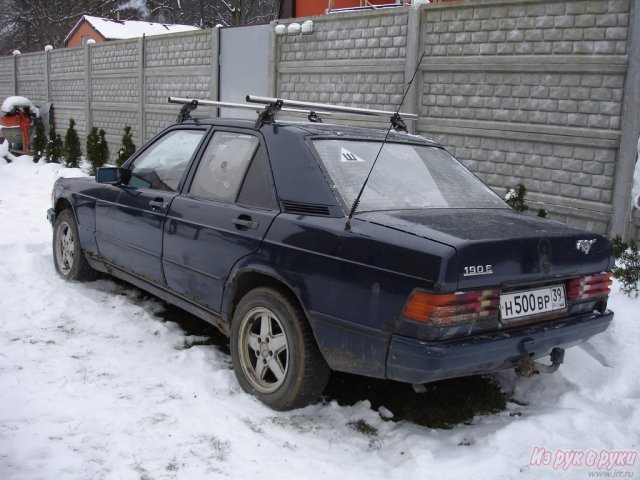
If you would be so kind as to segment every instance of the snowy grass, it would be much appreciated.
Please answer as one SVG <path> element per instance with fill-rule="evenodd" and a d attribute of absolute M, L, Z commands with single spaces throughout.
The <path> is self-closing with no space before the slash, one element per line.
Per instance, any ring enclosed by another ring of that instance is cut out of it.
<path fill-rule="evenodd" d="M 497 377 L 511 400 L 500 413 L 477 416 L 472 421 L 447 430 L 426 428 L 407 421 L 386 421 L 364 401 L 341 407 L 335 401 L 285 413 L 273 412 L 240 390 L 233 374 L 228 355 L 213 345 L 200 345 L 202 339 L 161 318 L 163 305 L 118 282 L 103 280 L 87 284 L 67 284 L 55 274 L 51 257 L 51 228 L 46 219 L 52 183 L 58 175 L 77 176 L 83 173 L 56 165 L 34 164 L 29 157 L 20 157 L 10 164 L 0 163 L 0 403 L 0 479 L 164 479 L 247 478 L 265 475 L 286 479 L 390 479 L 439 479 L 586 478 L 591 469 L 583 465 L 557 471 L 551 466 L 529 465 L 533 449 L 562 450 L 638 450 L 640 437 L 640 328 L 640 302 L 621 295 L 617 283 L 609 305 L 617 314 L 611 329 L 588 343 L 567 351 L 565 363 L 558 373 L 523 380 L 506 371 Z M 633 467 L 616 469 L 639 476 L 637 460 Z"/>

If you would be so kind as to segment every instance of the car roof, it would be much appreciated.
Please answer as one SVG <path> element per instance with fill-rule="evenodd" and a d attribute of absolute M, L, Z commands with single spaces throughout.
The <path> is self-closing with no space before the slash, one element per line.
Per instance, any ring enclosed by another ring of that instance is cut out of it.
<path fill-rule="evenodd" d="M 300 135 L 305 136 L 350 137 L 353 138 L 383 141 L 387 134 L 387 130 L 325 123 L 297 122 L 276 121 L 272 126 L 286 129 L 292 132 L 298 131 Z M 227 118 L 222 117 L 220 118 L 193 118 L 182 123 L 185 124 L 199 124 L 219 126 L 224 126 L 236 128 L 245 128 L 256 129 L 256 124 L 255 120 Z M 388 137 L 388 141 L 395 142 L 409 143 L 440 147 L 442 146 L 434 141 L 421 136 L 393 130 L 391 130 Z"/>

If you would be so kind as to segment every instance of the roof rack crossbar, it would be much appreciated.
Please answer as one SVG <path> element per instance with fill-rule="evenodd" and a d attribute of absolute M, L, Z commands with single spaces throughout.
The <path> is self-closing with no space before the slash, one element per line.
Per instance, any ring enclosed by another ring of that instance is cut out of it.
<path fill-rule="evenodd" d="M 281 100 L 283 107 L 290 107 L 308 109 L 315 111 L 337 112 L 360 115 L 393 117 L 397 112 L 345 106 L 330 104 L 325 104 L 308 102 L 270 97 L 264 97 L 251 95 L 247 95 L 246 100 L 249 103 L 253 103 L 266 105 L 273 104 Z M 419 115 L 401 112 L 400 115 L 407 119 L 417 119 Z"/>
<path fill-rule="evenodd" d="M 245 109 L 252 110 L 261 115 L 265 112 L 265 106 L 254 104 L 226 102 L 198 99 L 175 97 L 168 97 L 168 103 L 180 104 L 184 105 L 178 117 L 177 123 L 181 123 L 186 120 L 191 118 L 190 113 L 200 105 L 217 107 Z M 281 108 L 281 111 L 304 114 L 315 119 L 318 118 L 318 114 L 325 116 L 331 116 L 330 112 L 318 110 L 291 108 Z"/>
<path fill-rule="evenodd" d="M 259 109 L 254 105 L 239 103 L 225 102 L 208 100 L 187 98 L 177 97 L 168 97 L 168 103 L 183 104 L 190 104 L 195 101 L 198 105 L 218 107 L 239 108 L 250 109 L 255 111 Z"/>

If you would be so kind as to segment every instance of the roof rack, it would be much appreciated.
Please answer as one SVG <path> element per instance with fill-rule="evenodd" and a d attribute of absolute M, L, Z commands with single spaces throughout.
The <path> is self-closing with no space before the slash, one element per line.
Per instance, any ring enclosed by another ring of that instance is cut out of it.
<path fill-rule="evenodd" d="M 208 106 L 229 108 L 248 109 L 255 111 L 259 116 L 264 115 L 267 108 L 245 103 L 239 103 L 215 101 L 210 100 L 175 97 L 168 97 L 168 103 L 183 104 L 176 121 L 177 123 L 181 123 L 191 118 L 191 112 L 196 109 L 199 105 Z M 317 112 L 306 109 L 286 108 L 280 108 L 275 110 L 273 107 L 269 111 L 275 116 L 276 112 L 280 110 L 292 113 L 296 113 L 307 114 L 310 122 L 321 123 L 322 121 L 318 114 L 319 113 L 325 116 L 331 116 L 330 112 Z M 276 119 L 274 118 L 269 122 L 260 122 L 263 123 L 271 123 Z"/>
<path fill-rule="evenodd" d="M 174 97 L 169 97 L 169 103 L 178 103 L 183 105 L 177 120 L 179 123 L 191 118 L 190 113 L 200 105 L 235 108 L 252 109 L 257 111 L 258 115 L 256 125 L 257 129 L 263 124 L 270 124 L 274 122 L 276 114 L 281 111 L 307 114 L 310 122 L 322 122 L 319 114 L 325 116 L 335 112 L 358 115 L 389 117 L 394 129 L 400 131 L 408 131 L 402 118 L 413 119 L 418 119 L 418 114 L 402 113 L 402 117 L 399 112 L 370 109 L 329 104 L 325 104 L 251 95 L 247 95 L 245 100 L 249 103 L 244 104 L 184 98 Z M 257 104 L 263 106 L 261 111 L 256 110 L 256 106 L 250 104 Z"/>

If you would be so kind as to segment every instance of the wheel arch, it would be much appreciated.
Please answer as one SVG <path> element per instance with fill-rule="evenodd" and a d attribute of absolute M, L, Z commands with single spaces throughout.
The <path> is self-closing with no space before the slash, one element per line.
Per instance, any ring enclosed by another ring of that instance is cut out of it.
<path fill-rule="evenodd" d="M 95 221 L 94 217 L 95 211 L 95 206 L 89 215 L 86 208 L 83 216 L 78 209 L 82 206 L 77 204 L 77 196 L 66 192 L 55 199 L 53 206 L 53 224 L 64 210 L 69 210 L 75 222 L 78 233 L 79 240 L 83 253 L 89 261 L 99 256 L 95 233 Z M 94 268 L 102 269 L 94 265 Z"/>
<path fill-rule="evenodd" d="M 295 300 L 305 313 L 307 314 L 303 303 L 300 298 L 299 292 L 274 272 L 270 272 L 258 269 L 252 268 L 238 271 L 228 283 L 223 300 L 222 311 L 223 320 L 230 325 L 239 302 L 249 291 L 259 287 L 269 287 L 282 293 Z"/>
<path fill-rule="evenodd" d="M 54 208 L 54 213 L 55 211 L 56 216 L 62 211 L 66 209 L 71 209 L 74 215 L 74 217 L 76 217 L 75 212 L 71 203 L 66 197 L 61 197 L 56 200 Z"/>
<path fill-rule="evenodd" d="M 54 265 L 57 273 L 66 280 L 79 281 L 88 281 L 95 280 L 98 276 L 98 272 L 91 267 L 87 260 L 86 255 L 82 247 L 75 213 L 72 207 L 67 208 L 63 203 L 57 203 L 55 207 L 57 210 L 55 217 L 56 219 L 53 230 L 53 240 L 52 238 Z M 62 238 L 60 236 L 63 229 L 67 229 Z"/>

